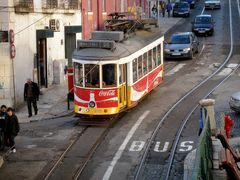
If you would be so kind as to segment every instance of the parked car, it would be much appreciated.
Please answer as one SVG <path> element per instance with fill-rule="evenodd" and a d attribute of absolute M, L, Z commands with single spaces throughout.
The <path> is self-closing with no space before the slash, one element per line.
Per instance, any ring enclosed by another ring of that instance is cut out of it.
<path fill-rule="evenodd" d="M 204 4 L 205 4 L 205 9 L 221 9 L 221 4 L 220 0 L 206 0 Z"/>
<path fill-rule="evenodd" d="M 173 15 L 171 16 L 175 17 L 178 16 L 182 16 L 189 17 L 190 15 L 190 7 L 188 3 L 186 2 L 176 2 L 173 7 Z"/>
<path fill-rule="evenodd" d="M 188 3 L 189 3 L 191 9 L 195 8 L 195 0 L 179 0 L 181 1 L 185 2 L 184 1 Z"/>
<path fill-rule="evenodd" d="M 214 32 L 214 23 L 213 19 L 211 15 L 206 15 L 206 14 L 204 15 L 198 15 L 195 17 L 193 22 L 192 23 L 192 32 L 193 32 L 197 35 L 202 34 L 206 35 L 210 35 L 212 36 Z"/>
<path fill-rule="evenodd" d="M 197 37 L 191 32 L 184 32 L 180 33 L 172 34 L 170 42 L 165 44 L 164 49 L 164 56 L 166 59 L 175 58 L 187 58 L 192 59 L 194 53 L 198 53 L 199 49 L 199 44 L 200 44 Z"/>
<path fill-rule="evenodd" d="M 231 95 L 229 103 L 231 109 L 235 111 L 240 113 L 240 91 L 238 92 L 237 92 Z"/>

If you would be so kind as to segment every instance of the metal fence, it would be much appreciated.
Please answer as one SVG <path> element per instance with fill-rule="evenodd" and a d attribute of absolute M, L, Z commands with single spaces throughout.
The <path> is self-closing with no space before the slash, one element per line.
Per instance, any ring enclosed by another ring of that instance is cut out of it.
<path fill-rule="evenodd" d="M 212 175 L 211 170 L 213 166 L 212 159 L 213 161 L 213 150 L 211 136 L 210 122 L 209 117 L 207 111 L 202 111 L 206 113 L 204 114 L 203 115 L 204 127 L 202 131 L 199 139 L 199 143 L 198 143 L 196 155 L 194 167 L 192 173 L 192 177 L 189 179 L 194 180 L 211 180 L 213 179 Z"/>

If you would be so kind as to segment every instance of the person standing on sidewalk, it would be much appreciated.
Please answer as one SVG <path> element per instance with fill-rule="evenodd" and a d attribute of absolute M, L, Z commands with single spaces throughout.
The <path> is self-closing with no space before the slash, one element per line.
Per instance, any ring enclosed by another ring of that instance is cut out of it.
<path fill-rule="evenodd" d="M 168 17 L 169 18 L 171 14 L 172 8 L 171 2 L 169 1 L 166 8 L 167 9 Z"/>
<path fill-rule="evenodd" d="M 157 9 L 155 3 L 154 6 L 152 8 L 152 16 L 155 20 L 157 17 L 156 18 L 157 15 Z"/>
<path fill-rule="evenodd" d="M 14 112 L 13 108 L 9 107 L 8 109 L 7 107 L 7 113 L 8 117 L 7 115 L 6 128 L 6 132 L 5 136 L 6 140 L 6 145 L 10 147 L 11 152 L 16 153 L 15 142 L 14 140 L 15 138 L 18 134 L 20 130 L 18 119 Z"/>
<path fill-rule="evenodd" d="M 162 15 L 164 18 L 165 16 L 166 5 L 165 1 L 161 1 L 160 4 Z"/>
<path fill-rule="evenodd" d="M 25 84 L 24 89 L 24 100 L 27 101 L 28 111 L 29 116 L 27 117 L 31 117 L 32 115 L 32 105 L 33 103 L 34 112 L 35 110 L 35 114 L 36 116 L 38 112 L 37 103 L 37 102 L 39 98 L 39 92 L 40 94 L 38 84 L 34 82 L 29 78 Z"/>
<path fill-rule="evenodd" d="M 0 111 L 0 150 L 3 150 L 5 146 L 5 137 L 6 127 L 7 115 L 7 111 L 6 113 L 7 108 L 6 105 L 2 105 Z"/>

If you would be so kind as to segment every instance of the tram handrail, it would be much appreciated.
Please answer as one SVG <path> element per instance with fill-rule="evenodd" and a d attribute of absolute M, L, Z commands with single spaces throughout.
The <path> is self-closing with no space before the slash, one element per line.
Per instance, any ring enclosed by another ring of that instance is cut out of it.
<path fill-rule="evenodd" d="M 204 124 L 205 124 L 200 136 L 198 146 L 197 144 L 197 149 L 195 161 L 194 166 L 192 172 L 191 178 L 188 178 L 193 180 L 206 179 L 210 180 L 213 179 L 212 175 L 211 170 L 213 166 L 212 162 L 213 158 L 213 151 L 211 135 L 210 121 L 209 118 L 207 111 L 205 111 L 206 113 L 203 117 Z"/>

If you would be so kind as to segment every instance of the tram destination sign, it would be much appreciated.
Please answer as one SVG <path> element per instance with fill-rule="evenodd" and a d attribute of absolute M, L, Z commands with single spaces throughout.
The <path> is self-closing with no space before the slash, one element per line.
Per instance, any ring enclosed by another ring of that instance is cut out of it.
<path fill-rule="evenodd" d="M 107 49 L 111 49 L 111 50 L 115 48 L 115 43 L 114 41 L 102 40 L 78 40 L 77 43 L 78 49 L 87 48 L 98 48 Z"/>
<path fill-rule="evenodd" d="M 8 42 L 8 31 L 0 31 L 0 43 L 3 42 Z"/>

